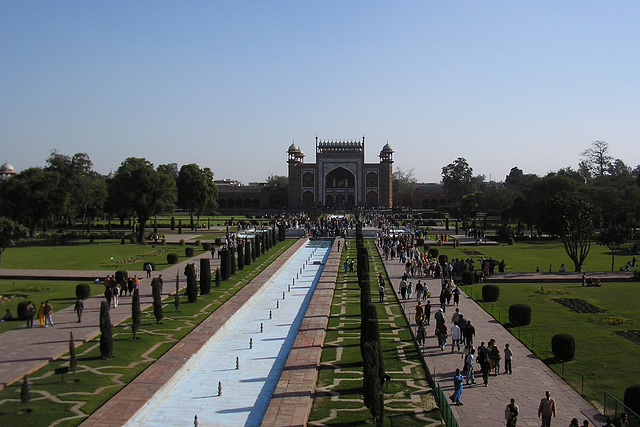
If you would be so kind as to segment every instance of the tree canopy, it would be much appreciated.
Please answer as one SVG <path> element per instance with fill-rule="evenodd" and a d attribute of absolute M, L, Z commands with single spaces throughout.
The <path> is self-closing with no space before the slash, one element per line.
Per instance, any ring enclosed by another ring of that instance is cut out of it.
<path fill-rule="evenodd" d="M 193 217 L 195 213 L 199 217 L 208 209 L 217 206 L 217 188 L 213 180 L 213 172 L 208 168 L 200 169 L 198 165 L 192 163 L 181 167 L 176 181 L 178 193 L 178 206 L 189 210 L 192 230 L 194 225 Z"/>

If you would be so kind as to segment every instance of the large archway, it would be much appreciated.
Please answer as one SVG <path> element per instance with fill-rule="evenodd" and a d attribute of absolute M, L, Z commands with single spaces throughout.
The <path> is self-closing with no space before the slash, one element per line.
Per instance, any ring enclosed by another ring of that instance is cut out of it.
<path fill-rule="evenodd" d="M 343 167 L 338 167 L 329 172 L 324 179 L 325 187 L 325 202 L 326 206 L 343 206 L 347 205 L 352 206 L 356 206 L 356 178 L 352 172 Z"/>

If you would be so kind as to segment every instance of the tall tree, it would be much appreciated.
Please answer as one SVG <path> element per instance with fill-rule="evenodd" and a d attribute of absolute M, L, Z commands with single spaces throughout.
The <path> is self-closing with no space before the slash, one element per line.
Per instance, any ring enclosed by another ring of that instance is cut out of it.
<path fill-rule="evenodd" d="M 146 224 L 151 217 L 162 212 L 172 205 L 176 196 L 176 189 L 168 175 L 154 170 L 153 165 L 143 158 L 132 158 L 125 159 L 111 180 L 109 190 L 112 194 L 111 200 L 116 203 L 131 207 L 136 214 L 140 225 L 138 232 L 137 241 L 141 243 L 144 238 Z"/>
<path fill-rule="evenodd" d="M 288 205 L 288 177 L 284 176 L 275 175 L 271 175 L 266 179 L 265 189 L 269 195 L 269 206 L 276 208 L 281 208 Z"/>
<path fill-rule="evenodd" d="M 591 242 L 594 235 L 595 228 L 599 222 L 600 217 L 599 210 L 576 191 L 575 193 L 567 193 L 555 196 L 547 202 L 548 211 L 555 213 L 547 223 L 547 231 L 560 237 L 563 243 L 565 251 L 574 264 L 576 272 L 582 271 L 582 266 L 591 248 Z"/>
<path fill-rule="evenodd" d="M 132 326 L 133 340 L 136 340 L 137 336 L 137 331 L 139 330 L 141 323 L 141 312 L 140 301 L 139 288 L 135 288 L 133 293 L 132 302 Z"/>
<path fill-rule="evenodd" d="M 414 170 L 409 168 L 408 172 L 398 168 L 393 173 L 392 179 L 393 197 L 393 206 L 408 206 L 412 205 L 413 199 L 412 201 L 413 194 L 417 186 L 417 180 L 414 175 Z"/>
<path fill-rule="evenodd" d="M 615 263 L 615 254 L 619 249 L 622 244 L 626 243 L 627 239 L 629 236 L 629 230 L 623 227 L 615 226 L 611 226 L 601 230 L 597 237 L 597 242 L 599 245 L 606 246 L 611 252 L 611 271 L 614 271 Z"/>
<path fill-rule="evenodd" d="M 192 230 L 194 227 L 194 214 L 198 216 L 198 221 L 201 214 L 207 209 L 215 207 L 217 202 L 217 188 L 213 180 L 213 172 L 208 168 L 202 169 L 196 164 L 188 164 L 181 167 L 177 180 L 178 198 L 178 206 L 189 210 Z"/>
<path fill-rule="evenodd" d="M 7 218 L 0 217 L 0 269 L 1 267 L 2 255 L 7 248 L 15 246 L 18 241 L 27 236 L 27 229 L 21 225 Z"/>
<path fill-rule="evenodd" d="M 608 173 L 611 167 L 613 159 L 609 154 L 609 144 L 605 141 L 597 140 L 591 143 L 591 147 L 583 151 L 581 155 L 582 155 L 584 163 L 594 176 L 601 177 Z"/>
<path fill-rule="evenodd" d="M 69 350 L 70 355 L 69 368 L 75 377 L 75 373 L 77 365 L 77 356 L 74 342 L 73 333 L 71 332 L 70 331 Z"/>
<path fill-rule="evenodd" d="M 37 225 L 42 221 L 61 211 L 64 200 L 64 196 L 59 187 L 60 175 L 57 171 L 49 171 L 34 167 L 25 170 L 3 183 L 2 188 L 2 199 L 7 205 L 2 211 L 11 213 L 11 217 L 28 227 L 30 237 L 35 237 Z"/>
<path fill-rule="evenodd" d="M 473 191 L 473 171 L 464 157 L 460 157 L 442 168 L 442 178 L 444 189 L 450 196 L 454 202 L 458 203 L 462 201 L 463 196 Z"/>
<path fill-rule="evenodd" d="M 23 382 L 21 388 L 20 399 L 21 397 L 21 403 L 24 405 L 25 413 L 27 412 L 27 405 L 29 404 L 30 400 L 30 386 L 27 375 L 25 374 L 23 378 Z"/>
<path fill-rule="evenodd" d="M 156 319 L 156 325 L 163 319 L 163 313 L 161 295 L 161 290 L 160 283 L 158 278 L 154 278 L 151 283 L 152 291 L 153 303 L 153 307 L 154 315 Z"/>
<path fill-rule="evenodd" d="M 113 357 L 113 342 L 112 327 L 109 309 L 109 303 L 105 300 L 101 301 L 99 323 L 101 335 L 100 338 L 100 350 L 102 359 L 108 359 Z"/>

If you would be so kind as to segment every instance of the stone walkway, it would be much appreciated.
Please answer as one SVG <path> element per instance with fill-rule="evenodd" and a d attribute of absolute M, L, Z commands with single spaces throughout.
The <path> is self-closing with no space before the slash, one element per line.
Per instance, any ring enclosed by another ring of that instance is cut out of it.
<path fill-rule="evenodd" d="M 104 299 L 103 295 L 86 299 L 82 322 L 77 324 L 77 317 L 71 305 L 60 310 L 53 301 L 53 327 L 39 328 L 37 318 L 33 329 L 27 329 L 24 325 L 0 335 L 0 389 L 43 367 L 50 361 L 58 358 L 68 352 L 69 332 L 73 332 L 74 341 L 79 345 L 92 339 L 99 335 L 99 314 L 100 304 Z M 46 274 L 46 277 L 83 278 L 103 278 L 108 274 L 115 274 L 111 271 L 21 270 L 0 270 L 2 279 L 6 273 L 23 277 L 41 277 Z M 164 282 L 164 293 L 167 295 L 175 289 L 176 274 L 179 273 L 180 287 L 186 286 L 186 279 L 183 273 L 187 263 L 195 263 L 199 269 L 199 258 L 211 257 L 209 253 L 205 253 L 157 272 L 152 273 L 153 278 L 162 275 Z M 145 271 L 129 271 L 130 276 L 137 274 L 141 281 L 140 290 L 141 310 L 152 305 L 151 278 L 147 279 Z M 113 325 L 119 324 L 131 316 L 131 296 L 121 297 L 118 307 L 110 309 L 110 314 Z M 211 261 L 212 271 L 220 264 L 217 258 Z M 96 286 L 102 291 L 105 287 L 101 284 Z M 33 301 L 37 308 L 41 301 Z"/>
<path fill-rule="evenodd" d="M 505 426 L 504 410 L 510 399 L 514 397 L 521 410 L 517 426 L 539 426 L 540 422 L 537 416 L 538 405 L 546 390 L 549 390 L 557 405 L 557 417 L 553 421 L 552 425 L 567 426 L 574 417 L 580 420 L 589 419 L 592 425 L 602 425 L 602 421 L 596 410 L 531 352 L 469 297 L 463 293 L 460 299 L 459 309 L 467 320 L 471 320 L 476 329 L 474 343 L 476 347 L 482 342 L 494 338 L 502 352 L 505 343 L 509 343 L 514 355 L 512 375 L 500 373 L 497 377 L 490 376 L 487 388 L 482 383 L 482 379 L 477 368 L 476 385 L 464 386 L 462 397 L 463 406 L 451 406 L 460 426 Z M 453 388 L 453 377 L 455 369 L 463 366 L 460 352 L 451 352 L 450 339 L 444 351 L 439 349 L 434 332 L 433 314 L 439 306 L 438 297 L 440 290 L 440 279 L 423 279 L 422 283 L 426 281 L 432 296 L 432 323 L 427 329 L 427 341 L 422 350 L 428 367 L 436 382 L 440 384 L 446 396 L 451 395 Z M 399 296 L 399 283 L 404 271 L 403 265 L 396 260 L 385 261 L 385 266 L 395 292 Z M 416 300 L 402 302 L 406 315 L 412 322 L 415 315 Z M 450 319 L 456 307 L 448 305 L 445 315 L 448 328 L 452 326 Z M 413 278 L 414 285 L 419 278 Z"/>

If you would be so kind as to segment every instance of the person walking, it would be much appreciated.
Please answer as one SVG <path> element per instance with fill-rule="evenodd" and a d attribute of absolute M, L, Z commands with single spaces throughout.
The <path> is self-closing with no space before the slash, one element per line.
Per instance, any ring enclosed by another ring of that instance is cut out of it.
<path fill-rule="evenodd" d="M 461 398 L 462 393 L 463 389 L 463 376 L 462 376 L 459 368 L 457 368 L 453 379 L 454 383 L 454 391 L 450 398 L 453 403 L 457 405 L 462 405 Z"/>
<path fill-rule="evenodd" d="M 75 304 L 74 309 L 74 310 L 77 314 L 78 319 L 77 323 L 81 323 L 82 315 L 84 308 L 84 304 L 82 299 L 80 298 L 78 298 Z"/>
<path fill-rule="evenodd" d="M 506 427 L 516 427 L 517 420 L 519 412 L 519 407 L 515 403 L 515 399 L 511 397 L 510 404 L 506 405 L 505 411 Z"/>
<path fill-rule="evenodd" d="M 554 399 L 550 397 L 550 392 L 546 390 L 545 394 L 545 398 L 541 399 L 540 404 L 538 410 L 538 417 L 542 419 L 542 427 L 551 427 L 551 418 L 556 416 L 556 407 Z"/>
<path fill-rule="evenodd" d="M 513 353 L 508 343 L 505 344 L 504 353 L 504 365 L 505 373 L 512 374 L 512 363 Z"/>
<path fill-rule="evenodd" d="M 33 328 L 33 321 L 35 313 L 35 307 L 31 301 L 29 301 L 26 308 L 25 312 L 27 319 L 26 328 Z"/>
<path fill-rule="evenodd" d="M 52 319 L 53 309 L 49 301 L 45 301 L 44 313 L 45 317 L 45 327 L 47 327 L 47 324 L 51 326 L 53 326 L 54 325 Z"/>
<path fill-rule="evenodd" d="M 471 348 L 468 355 L 466 356 L 465 365 L 467 370 L 466 373 L 466 383 L 468 386 L 470 382 L 470 380 L 472 384 L 476 384 L 474 373 L 474 359 L 475 349 Z"/>
<path fill-rule="evenodd" d="M 460 327 L 459 327 L 457 322 L 453 322 L 455 323 L 451 329 L 451 333 L 452 345 L 451 350 L 452 354 L 455 350 L 456 345 L 457 347 L 457 351 L 460 351 L 460 342 L 462 335 Z"/>
<path fill-rule="evenodd" d="M 384 302 L 385 290 L 384 286 L 380 285 L 379 284 L 378 292 L 379 290 L 379 295 L 380 303 L 382 303 Z"/>
<path fill-rule="evenodd" d="M 41 327 L 45 327 L 45 313 L 44 315 L 45 303 L 43 302 L 41 302 L 41 304 L 38 310 L 38 318 L 40 326 Z"/>
<path fill-rule="evenodd" d="M 416 307 L 415 319 L 416 325 L 418 325 L 422 324 L 424 315 L 424 307 L 422 306 L 420 301 L 418 301 L 418 305 Z"/>

